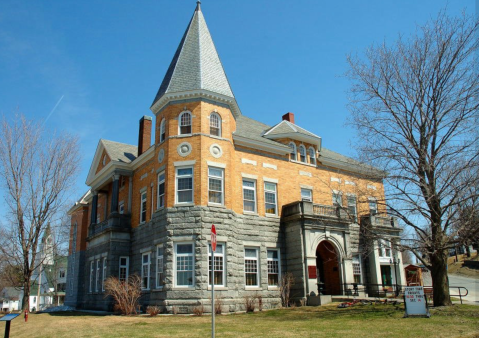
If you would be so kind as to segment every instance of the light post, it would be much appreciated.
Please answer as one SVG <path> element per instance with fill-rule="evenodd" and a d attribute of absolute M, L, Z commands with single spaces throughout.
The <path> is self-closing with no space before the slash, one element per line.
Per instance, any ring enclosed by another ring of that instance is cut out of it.
<path fill-rule="evenodd" d="M 400 264 L 400 259 L 396 259 L 396 257 L 393 257 L 390 261 L 391 264 L 394 264 L 395 278 L 395 296 L 398 297 L 399 293 L 398 278 L 397 269 L 397 265 Z"/>

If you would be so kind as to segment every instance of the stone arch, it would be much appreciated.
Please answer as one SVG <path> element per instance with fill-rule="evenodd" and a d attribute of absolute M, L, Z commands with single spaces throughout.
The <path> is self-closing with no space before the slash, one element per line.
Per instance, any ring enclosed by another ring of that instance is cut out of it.
<path fill-rule="evenodd" d="M 338 253 L 338 258 L 341 262 L 346 256 L 346 254 L 343 245 L 339 240 L 334 237 L 330 236 L 325 236 L 327 235 L 323 234 L 315 237 L 311 244 L 310 251 L 313 255 L 315 253 L 318 246 L 322 241 L 328 241 L 332 242 L 335 246 Z"/>
<path fill-rule="evenodd" d="M 337 295 L 341 293 L 342 270 L 341 261 L 341 257 L 339 247 L 329 238 L 319 242 L 316 248 L 316 264 L 318 280 L 318 290 L 321 294 L 330 295 Z"/>

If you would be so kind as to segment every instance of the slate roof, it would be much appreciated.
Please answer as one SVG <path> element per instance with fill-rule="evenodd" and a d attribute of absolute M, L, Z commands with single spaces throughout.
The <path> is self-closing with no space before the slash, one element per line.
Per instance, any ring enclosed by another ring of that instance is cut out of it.
<path fill-rule="evenodd" d="M 19 300 L 19 297 L 22 291 L 14 287 L 6 287 L 1 291 L 0 295 L 0 299 L 5 300 Z"/>
<path fill-rule="evenodd" d="M 236 118 L 236 130 L 233 134 L 250 139 L 268 144 L 278 146 L 284 146 L 289 152 L 289 147 L 285 145 L 275 141 L 267 139 L 262 136 L 266 130 L 270 129 L 270 126 L 267 125 L 253 119 L 247 117 L 243 115 Z"/>
<path fill-rule="evenodd" d="M 133 162 L 137 158 L 138 150 L 138 146 L 132 145 L 101 139 L 107 153 L 111 160 L 120 162 L 129 163 Z"/>
<path fill-rule="evenodd" d="M 152 104 L 153 105 L 166 93 L 182 92 L 202 89 L 234 98 L 234 96 L 228 81 L 205 20 L 198 1 L 196 9 L 163 80 L 156 96 Z"/>
<path fill-rule="evenodd" d="M 310 132 L 305 129 L 298 126 L 297 125 L 285 120 L 284 120 L 272 127 L 267 131 L 264 133 L 269 136 L 280 135 L 288 133 L 297 133 L 312 137 L 319 138 L 321 138 L 320 137 Z"/>

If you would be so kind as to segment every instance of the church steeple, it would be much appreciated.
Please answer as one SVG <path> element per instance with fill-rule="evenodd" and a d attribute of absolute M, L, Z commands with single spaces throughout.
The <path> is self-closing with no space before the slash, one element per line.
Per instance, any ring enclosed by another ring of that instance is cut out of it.
<path fill-rule="evenodd" d="M 152 111 L 156 113 L 164 101 L 167 101 L 169 97 L 182 94 L 182 97 L 194 95 L 199 96 L 206 96 L 211 99 L 211 95 L 221 101 L 230 105 L 234 114 L 239 115 L 241 114 L 237 106 L 236 101 L 209 31 L 201 9 L 201 2 L 198 1 L 193 15 L 164 78 L 151 107 Z"/>

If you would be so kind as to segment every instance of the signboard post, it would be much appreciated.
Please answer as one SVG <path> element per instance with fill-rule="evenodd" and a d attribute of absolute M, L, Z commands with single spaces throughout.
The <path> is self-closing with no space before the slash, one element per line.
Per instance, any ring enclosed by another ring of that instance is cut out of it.
<path fill-rule="evenodd" d="M 5 321 L 6 323 L 5 329 L 5 333 L 4 337 L 6 338 L 9 338 L 10 328 L 11 320 L 12 320 L 19 316 L 21 314 L 8 314 L 6 315 L 0 319 L 0 321 Z"/>
<path fill-rule="evenodd" d="M 414 316 L 419 316 L 430 317 L 429 311 L 427 307 L 427 302 L 426 298 L 424 294 L 424 290 L 422 286 L 412 286 L 410 287 L 405 287 L 404 293 L 405 311 L 405 317 Z"/>
<path fill-rule="evenodd" d="M 215 268 L 214 261 L 214 253 L 216 250 L 217 243 L 216 236 L 216 231 L 215 226 L 216 225 L 212 224 L 211 231 L 211 281 L 212 299 L 212 303 L 211 301 L 212 307 L 212 338 L 216 337 L 215 336 L 215 313 L 214 294 L 214 272 Z"/>

